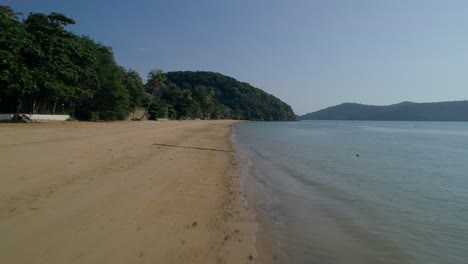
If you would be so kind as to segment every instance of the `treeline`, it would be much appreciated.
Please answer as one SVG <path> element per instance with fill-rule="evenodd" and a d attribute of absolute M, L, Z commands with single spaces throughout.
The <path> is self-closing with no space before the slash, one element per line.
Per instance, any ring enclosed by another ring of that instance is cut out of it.
<path fill-rule="evenodd" d="M 240 82 L 230 77 L 218 73 L 197 71 L 197 72 L 186 71 L 182 72 L 169 72 L 165 74 L 164 82 L 160 85 L 159 96 L 154 106 L 148 111 L 152 117 L 186 118 L 215 119 L 235 119 L 269 121 L 278 120 L 295 120 L 295 115 L 290 106 L 279 99 L 257 88 L 253 87 L 247 83 Z M 150 86 L 148 93 L 152 90 Z M 148 82 L 151 83 L 151 77 Z"/>
<path fill-rule="evenodd" d="M 124 120 L 135 110 L 144 109 L 138 117 L 182 119 L 236 119 L 259 120 L 293 120 L 295 116 L 290 106 L 275 97 L 247 84 L 217 73 L 207 72 L 174 72 L 164 73 L 160 70 L 150 71 L 146 85 L 137 72 L 120 67 L 116 62 L 111 48 L 98 43 L 86 36 L 78 36 L 65 28 L 75 23 L 72 19 L 58 13 L 45 14 L 32 13 L 20 21 L 18 13 L 6 6 L 0 6 L 0 113 L 69 114 L 78 120 Z"/>
<path fill-rule="evenodd" d="M 131 111 L 140 106 L 144 97 L 144 88 L 142 78 L 134 71 L 125 69 L 116 64 L 111 48 L 102 45 L 85 36 L 78 36 L 65 29 L 67 25 L 75 24 L 73 20 L 61 14 L 55 13 L 48 14 L 32 13 L 21 22 L 18 18 L 18 14 L 8 7 L 2 6 L 0 12 L 0 112 L 53 113 L 51 114 L 68 113 L 77 118 L 86 120 L 95 119 L 111 120 L 124 119 Z"/>

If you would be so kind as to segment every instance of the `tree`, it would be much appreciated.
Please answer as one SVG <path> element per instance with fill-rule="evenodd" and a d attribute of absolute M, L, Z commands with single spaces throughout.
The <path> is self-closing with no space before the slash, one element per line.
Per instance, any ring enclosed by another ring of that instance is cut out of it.
<path fill-rule="evenodd" d="M 151 106 L 154 97 L 157 92 L 159 92 L 160 88 L 163 86 L 165 81 L 167 80 L 165 75 L 161 69 L 154 69 L 148 73 L 148 79 L 147 86 L 152 90 L 151 95 L 149 103 L 142 116 L 140 119 L 143 119 L 146 115 Z"/>
<path fill-rule="evenodd" d="M 18 20 L 20 15 L 22 15 L 22 13 L 16 12 L 9 6 L 6 6 L 0 5 L 0 13 L 2 13 L 8 17 L 14 19 L 14 20 Z"/>
<path fill-rule="evenodd" d="M 125 77 L 124 80 L 124 84 L 128 92 L 130 97 L 129 100 L 129 105 L 130 109 L 134 110 L 136 108 L 141 106 L 142 100 L 145 95 L 143 81 L 139 74 L 135 71 L 130 69 L 131 70 L 126 71 Z"/>
<path fill-rule="evenodd" d="M 17 115 L 20 111 L 23 103 L 24 97 L 37 91 L 37 87 L 34 79 L 33 72 L 28 63 L 28 57 L 37 50 L 30 34 L 26 31 L 24 27 L 17 19 L 16 13 L 8 7 L 1 6 L 0 11 L 0 89 L 0 98 L 2 105 L 6 109 L 0 109 L 0 111 L 11 111 L 15 105 Z"/>
<path fill-rule="evenodd" d="M 130 95 L 124 84 L 126 75 L 126 72 L 121 67 L 116 64 L 111 48 L 93 42 L 89 42 L 90 48 L 96 58 L 95 70 L 97 75 L 97 84 L 94 89 L 92 98 L 88 102 L 88 106 L 81 110 L 88 111 L 89 118 L 93 119 L 114 120 L 120 120 L 125 119 L 127 115 L 131 112 L 130 101 Z"/>
<path fill-rule="evenodd" d="M 178 113 L 178 116 L 184 116 L 188 117 L 197 115 L 193 110 L 197 110 L 197 104 L 202 111 L 204 117 L 216 119 L 223 118 L 254 120 L 294 120 L 295 116 L 290 106 L 280 100 L 272 95 L 250 85 L 248 83 L 240 82 L 232 78 L 218 73 L 197 71 L 197 72 L 186 71 L 184 72 L 170 72 L 166 73 L 168 83 L 179 87 L 184 91 L 191 91 L 192 95 L 193 103 L 183 106 L 180 103 L 170 102 L 175 107 L 176 111 L 182 111 L 182 114 Z M 189 106 L 192 110 L 188 109 L 183 108 Z M 188 102 L 186 96 L 184 101 Z"/>
<path fill-rule="evenodd" d="M 31 36 L 33 41 L 37 46 L 35 52 L 29 57 L 27 62 L 33 73 L 33 77 L 38 87 L 37 92 L 30 97 L 31 113 L 38 113 L 41 109 L 45 109 L 50 101 L 54 101 L 55 107 L 57 100 L 66 101 L 78 93 L 77 88 L 77 84 L 82 66 L 79 60 L 83 56 L 77 37 L 63 28 L 67 25 L 76 23 L 73 20 L 61 14 L 55 13 L 48 15 L 37 13 L 31 13 L 24 22 L 25 29 Z"/>
<path fill-rule="evenodd" d="M 0 6 L 0 111 L 10 113 L 14 111 L 18 114 L 22 111 L 28 111 L 32 113 L 55 113 L 58 105 L 62 106 L 61 111 L 83 120 L 110 120 L 125 119 L 136 107 L 146 106 L 142 118 L 149 113 L 152 119 L 162 116 L 181 119 L 190 118 L 226 118 L 260 120 L 293 120 L 295 116 L 290 106 L 275 97 L 247 84 L 218 73 L 208 72 L 170 72 L 165 74 L 162 70 L 153 70 L 148 75 L 146 90 L 152 96 L 147 96 L 141 77 L 134 71 L 125 69 L 116 63 L 112 49 L 85 36 L 78 36 L 65 28 L 74 24 L 74 20 L 58 13 L 45 14 L 32 13 L 22 22 L 18 20 L 18 13 L 6 6 Z"/>
<path fill-rule="evenodd" d="M 75 24 L 74 20 L 58 13 L 45 14 L 39 13 L 32 13 L 22 22 L 18 21 L 18 14 L 8 7 L 0 6 L 0 112 L 25 111 L 33 113 L 51 113 L 55 114 L 57 105 L 62 105 L 61 110 L 85 120 L 96 119 L 112 120 L 125 118 L 135 108 L 141 106 L 141 101 L 144 97 L 143 81 L 136 71 L 128 71 L 118 65 L 115 61 L 112 49 L 96 42 L 85 36 L 78 36 L 66 29 L 67 26 Z"/>

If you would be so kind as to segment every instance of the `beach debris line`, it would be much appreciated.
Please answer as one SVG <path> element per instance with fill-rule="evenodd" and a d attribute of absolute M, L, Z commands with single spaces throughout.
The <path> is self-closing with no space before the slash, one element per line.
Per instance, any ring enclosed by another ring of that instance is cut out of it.
<path fill-rule="evenodd" d="M 226 152 L 236 152 L 232 150 L 227 150 L 211 148 L 196 147 L 192 146 L 187 146 L 173 145 L 169 144 L 153 143 L 152 145 L 158 146 L 169 147 L 174 147 L 181 148 L 192 149 L 208 151 Z"/>

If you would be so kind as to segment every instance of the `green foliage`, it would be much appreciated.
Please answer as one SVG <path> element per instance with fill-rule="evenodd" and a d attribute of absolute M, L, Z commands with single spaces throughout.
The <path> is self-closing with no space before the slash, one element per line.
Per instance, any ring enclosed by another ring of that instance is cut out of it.
<path fill-rule="evenodd" d="M 148 118 L 151 120 L 156 120 L 159 118 L 169 118 L 169 108 L 173 107 L 169 105 L 165 102 L 166 101 L 159 99 L 161 98 L 154 98 L 153 102 L 149 108 L 148 109 Z M 174 115 L 171 116 L 174 117 Z"/>
<path fill-rule="evenodd" d="M 20 111 L 34 113 L 56 113 L 57 108 L 62 112 L 72 114 L 81 119 L 90 120 L 94 119 L 113 120 L 126 118 L 128 114 L 136 108 L 141 106 L 141 101 L 144 96 L 143 81 L 137 72 L 131 70 L 127 71 L 116 64 L 113 53 L 111 49 L 95 42 L 87 37 L 80 37 L 65 29 L 66 26 L 75 24 L 73 20 L 59 13 L 52 13 L 48 15 L 39 13 L 32 13 L 22 22 L 17 21 L 17 15 L 10 7 L 0 6 L 0 85 L 0 112 Z"/>
<path fill-rule="evenodd" d="M 148 104 L 146 109 L 141 118 L 142 120 L 148 112 L 152 106 L 152 103 L 154 99 L 155 94 L 157 94 L 162 86 L 164 85 L 164 81 L 166 81 L 166 78 L 162 70 L 158 69 L 153 69 L 155 70 L 150 71 L 148 75 L 148 81 L 146 86 L 151 92 L 151 96 Z M 151 117 L 152 119 L 156 119 L 154 115 L 155 111 L 153 109 L 153 113 Z"/>
<path fill-rule="evenodd" d="M 8 6 L 4 6 L 0 5 L 0 14 L 4 15 L 10 18 L 12 18 L 16 20 L 18 19 L 17 13 L 12 9 Z"/>
<path fill-rule="evenodd" d="M 134 70 L 127 70 L 117 65 L 111 48 L 98 43 L 85 36 L 78 36 L 67 30 L 68 26 L 75 24 L 74 20 L 58 13 L 45 14 L 32 13 L 22 22 L 18 20 L 18 13 L 6 6 L 0 6 L 0 112 L 59 113 L 67 113 L 80 120 L 123 120 L 138 107 L 145 107 L 145 112 L 142 117 L 148 114 L 150 119 L 164 118 L 181 119 L 236 119 L 259 120 L 294 120 L 295 116 L 290 106 L 275 97 L 247 84 L 217 73 L 209 72 L 170 72 L 165 74 L 162 70 L 153 70 L 148 75 L 148 80 L 145 87 L 141 77 Z"/>
<path fill-rule="evenodd" d="M 125 75 L 124 78 L 124 84 L 129 95 L 129 108 L 133 110 L 134 109 L 142 106 L 142 101 L 144 97 L 144 90 L 143 81 L 139 74 L 136 71 L 132 70 L 128 70 Z"/>
<path fill-rule="evenodd" d="M 28 33 L 20 22 L 16 18 L 15 13 L 10 9 L 3 6 L 0 10 L 0 94 L 1 104 L 0 111 L 4 108 L 8 107 L 16 110 L 16 104 L 22 100 L 27 95 L 38 91 L 35 83 L 32 70 L 28 64 L 29 57 L 35 50 L 32 37 Z"/>
<path fill-rule="evenodd" d="M 256 120 L 294 120 L 295 116 L 290 106 L 273 96 L 259 89 L 238 81 L 232 78 L 218 73 L 208 72 L 187 72 L 170 72 L 166 73 L 167 79 L 161 89 L 160 94 L 160 99 L 164 102 L 165 107 L 169 106 L 173 107 L 174 114 L 176 119 L 233 119 Z"/>

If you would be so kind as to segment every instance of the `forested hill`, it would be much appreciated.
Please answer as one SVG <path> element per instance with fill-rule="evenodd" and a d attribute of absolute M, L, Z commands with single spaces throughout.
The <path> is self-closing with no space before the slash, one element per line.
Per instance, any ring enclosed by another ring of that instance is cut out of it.
<path fill-rule="evenodd" d="M 290 106 L 274 96 L 250 85 L 219 73 L 198 71 L 179 71 L 166 73 L 168 84 L 166 89 L 163 88 L 161 99 L 173 104 L 174 110 L 181 109 L 180 104 L 185 104 L 193 117 L 206 118 L 228 118 L 250 120 L 264 120 L 266 121 L 279 120 L 283 121 L 295 119 L 295 115 Z M 189 93 L 191 100 L 172 100 L 171 96 L 175 93 L 185 93 Z"/>
<path fill-rule="evenodd" d="M 377 106 L 352 103 L 345 103 L 335 106 L 327 108 L 301 116 L 300 119 L 305 120 L 371 120 L 394 121 L 468 121 L 468 101 L 454 101 L 452 102 L 420 103 L 404 102 L 397 104 L 385 106 Z"/>
<path fill-rule="evenodd" d="M 0 5 L 0 113 L 14 113 L 18 116 L 23 113 L 40 114 L 68 114 L 79 120 L 122 120 L 131 116 L 135 119 L 151 118 L 194 119 L 234 119 L 257 120 L 294 120 L 295 116 L 290 106 L 273 96 L 257 88 L 218 73 L 208 72 L 174 72 L 166 73 L 156 69 L 149 72 L 146 85 L 136 71 L 124 68 L 116 63 L 112 49 L 87 37 L 74 34 L 69 28 L 75 24 L 75 20 L 58 13 L 45 14 L 39 13 L 32 13 L 20 20 L 21 15 L 9 7 Z"/>

